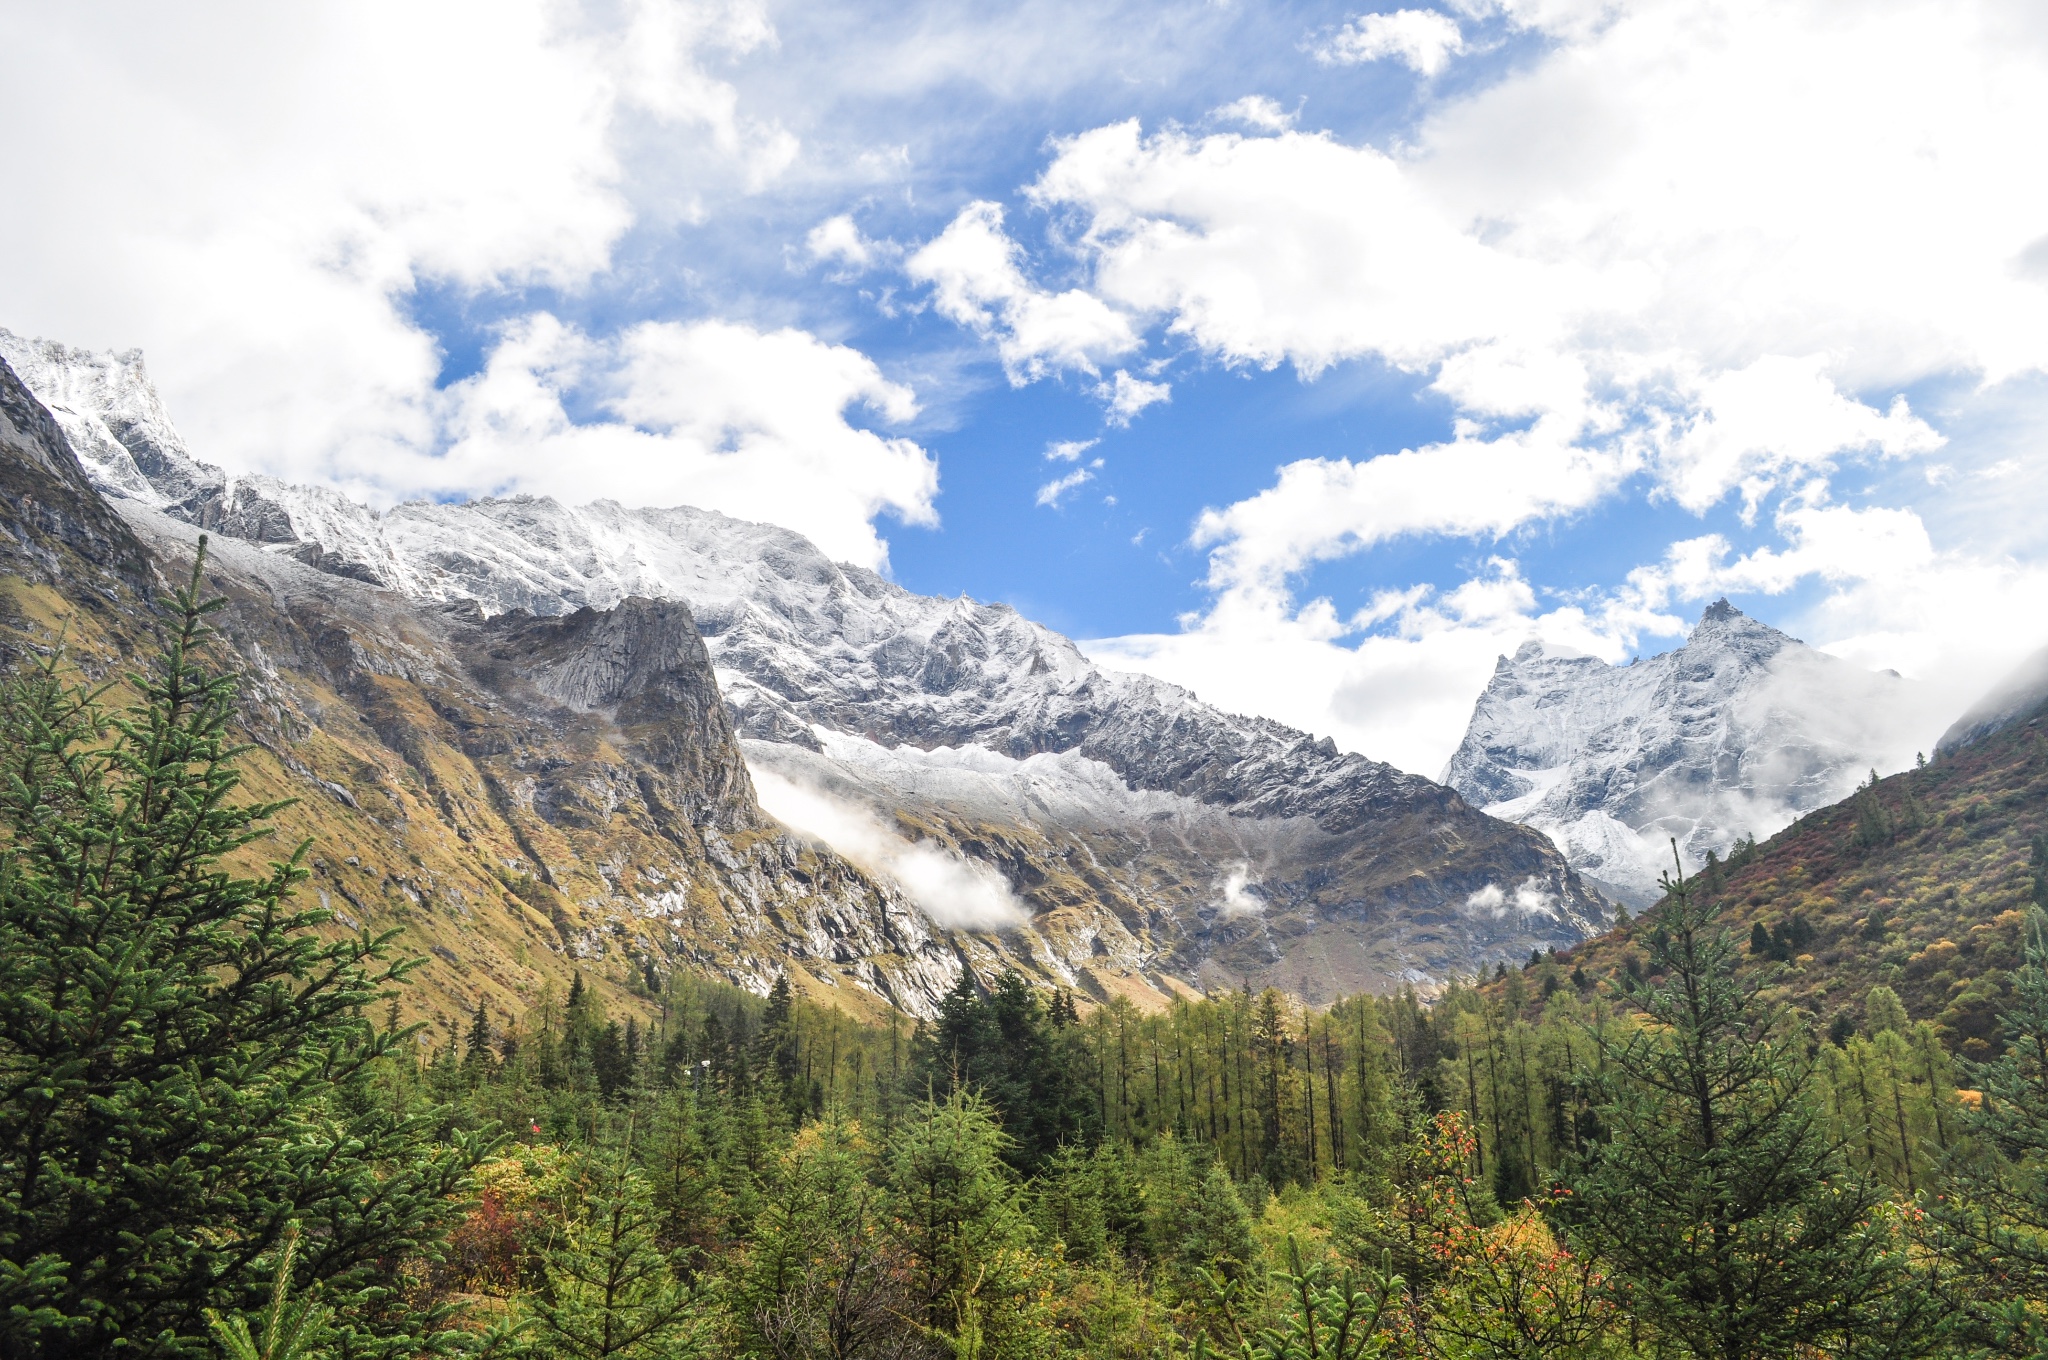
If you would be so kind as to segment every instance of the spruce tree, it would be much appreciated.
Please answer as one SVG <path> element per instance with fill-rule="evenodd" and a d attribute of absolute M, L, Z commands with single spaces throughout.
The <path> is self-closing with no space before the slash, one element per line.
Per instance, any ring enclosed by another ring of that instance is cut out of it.
<path fill-rule="evenodd" d="M 1681 872 L 1666 879 L 1650 970 L 1661 980 L 1624 985 L 1643 1022 L 1595 1034 L 1603 1059 L 1594 1080 L 1608 1139 L 1570 1167 L 1563 1217 L 1576 1244 L 1610 1263 L 1626 1308 L 1654 1330 L 1671 1351 L 1718 1360 L 1759 1360 L 1814 1349 L 1840 1354 L 1900 1355 L 1929 1352 L 1924 1302 L 1886 1212 L 1884 1191 L 1872 1178 L 1849 1167 L 1808 1092 L 1814 1064 L 1781 1009 L 1760 999 L 1763 976 L 1737 977 L 1737 948 Z"/>
<path fill-rule="evenodd" d="M 333 1310 L 340 1344 L 352 1355 L 418 1350 L 427 1319 L 408 1306 L 395 1273 L 405 1258 L 427 1252 L 459 1206 L 453 1195 L 486 1146 L 474 1136 L 435 1146 L 444 1111 L 390 1114 L 369 1091 L 375 1065 L 411 1034 L 371 1025 L 364 1008 L 388 997 L 413 963 L 390 959 L 391 936 L 320 937 L 330 913 L 293 901 L 306 846 L 252 878 L 234 870 L 235 856 L 266 837 L 278 805 L 238 801 L 234 678 L 207 665 L 208 618 L 223 602 L 203 599 L 204 539 L 189 582 L 168 601 L 167 641 L 148 672 L 129 677 L 134 703 L 109 712 L 106 691 L 66 682 L 53 658 L 0 686 L 0 1288 L 0 1352 L 10 1356 L 187 1355 L 208 1353 L 206 1311 L 241 1312 L 265 1299 L 287 1261 L 295 1292 Z M 280 1248 L 294 1223 L 305 1229 L 295 1253 Z"/>
<path fill-rule="evenodd" d="M 893 1141 L 887 1167 L 895 1244 L 908 1264 L 911 1294 L 928 1328 L 943 1334 L 957 1329 L 970 1296 L 993 1302 L 1014 1294 L 1016 1269 L 1031 1232 L 1017 1187 L 1003 1159 L 1010 1145 L 985 1102 L 969 1092 L 957 1092 L 940 1103 L 927 1103 Z"/>
<path fill-rule="evenodd" d="M 680 1275 L 681 1258 L 661 1242 L 662 1221 L 651 1189 L 626 1152 L 587 1159 L 576 1184 L 582 1197 L 570 1210 L 545 1259 L 546 1286 L 534 1302 L 540 1354 L 587 1360 L 681 1360 L 702 1352 L 705 1309 Z"/>
<path fill-rule="evenodd" d="M 465 1065 L 489 1064 L 491 1056 L 491 1031 L 486 1001 L 479 999 L 466 1040 Z"/>

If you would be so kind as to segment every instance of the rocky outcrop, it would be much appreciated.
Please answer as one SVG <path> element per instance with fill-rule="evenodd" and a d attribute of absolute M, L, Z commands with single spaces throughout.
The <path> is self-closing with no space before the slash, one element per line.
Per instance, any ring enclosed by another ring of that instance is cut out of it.
<path fill-rule="evenodd" d="M 1593 657 L 1555 652 L 1534 641 L 1501 659 L 1445 772 L 1445 782 L 1490 813 L 1546 831 L 1576 867 L 1637 904 L 1653 899 L 1675 839 L 1690 869 L 1711 852 L 1724 855 L 1739 836 L 1769 836 L 1801 814 L 1844 798 L 1872 765 L 1897 768 L 1911 753 L 1900 746 L 1908 727 L 1908 685 L 1894 672 L 1867 672 L 1748 617 L 1723 599 L 1707 608 L 1685 646 L 1617 668 Z"/>

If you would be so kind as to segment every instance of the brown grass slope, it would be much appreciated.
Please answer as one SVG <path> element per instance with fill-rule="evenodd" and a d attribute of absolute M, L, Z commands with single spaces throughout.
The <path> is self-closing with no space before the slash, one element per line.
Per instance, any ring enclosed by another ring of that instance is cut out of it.
<path fill-rule="evenodd" d="M 1870 987 L 1882 983 L 1897 991 L 1913 1018 L 1933 1020 L 1950 1048 L 1969 1057 L 1987 1057 L 1997 1046 L 1996 1006 L 2009 989 L 2008 972 L 2019 963 L 2023 909 L 2043 896 L 2039 843 L 2048 827 L 2048 724 L 2039 708 L 1929 764 L 1879 781 L 1846 801 L 1807 815 L 1769 840 L 1701 873 L 1695 881 L 1722 909 L 1726 927 L 1747 942 L 1761 923 L 1772 945 L 1759 959 L 1745 946 L 1746 967 L 1781 965 L 1776 990 L 1823 1028 L 1845 1013 L 1857 1020 Z M 1625 969 L 1644 967 L 1661 903 L 1630 922 L 1534 967 L 1568 986 L 1576 976 L 1589 988 Z"/>

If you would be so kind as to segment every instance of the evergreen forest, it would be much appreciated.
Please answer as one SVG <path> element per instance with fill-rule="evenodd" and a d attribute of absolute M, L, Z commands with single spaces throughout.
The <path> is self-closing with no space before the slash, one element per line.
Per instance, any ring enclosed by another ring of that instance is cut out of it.
<path fill-rule="evenodd" d="M 1854 1022 L 1817 1029 L 1772 984 L 1798 939 L 1729 928 L 1716 892 L 1673 871 L 1664 903 L 1633 925 L 1630 965 L 1597 979 L 1555 955 L 1437 995 L 1365 995 L 1313 1010 L 1276 991 L 1237 990 L 1151 1012 L 965 976 L 931 1021 L 865 1022 L 775 985 L 764 998 L 679 971 L 646 978 L 650 1010 L 618 1017 L 581 977 L 517 1015 L 478 1008 L 464 1034 L 427 1035 L 403 1020 L 409 961 L 393 937 L 347 932 L 296 893 L 311 847 L 277 849 L 235 775 L 236 680 L 215 666 L 198 570 L 169 606 L 162 655 L 112 688 L 82 681 L 55 655 L 7 680 L 0 729 L 0 1356 L 297 1357 L 1092 1357 L 1374 1358 L 2048 1356 L 2048 923 L 2038 909 L 2001 918 L 2015 959 L 1989 1040 L 1960 1053 L 1882 984 L 1867 989 Z"/>

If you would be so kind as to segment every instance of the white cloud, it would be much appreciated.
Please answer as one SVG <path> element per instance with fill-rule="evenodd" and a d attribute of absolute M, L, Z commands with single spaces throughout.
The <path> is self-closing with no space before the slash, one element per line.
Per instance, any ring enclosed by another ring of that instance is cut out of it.
<path fill-rule="evenodd" d="M 1468 914 L 1499 920 L 1513 914 L 1523 918 L 1534 916 L 1555 918 L 1558 900 L 1540 877 L 1532 876 L 1519 883 L 1511 893 L 1494 883 L 1489 883 L 1467 896 L 1463 907 Z"/>
<path fill-rule="evenodd" d="M 1219 917 L 1225 921 L 1263 914 L 1267 905 L 1264 899 L 1249 890 L 1258 885 L 1248 864 L 1241 862 L 1228 867 L 1221 885 L 1220 898 L 1217 907 Z"/>
<path fill-rule="evenodd" d="M 1294 132 L 1255 137 L 1221 133 L 1198 138 L 1176 129 L 1145 136 L 1134 120 L 1067 138 L 1031 192 L 1034 199 L 1056 210 L 1078 212 L 1087 226 L 1076 244 L 1093 269 L 1093 293 L 1124 313 L 1162 319 L 1168 330 L 1227 361 L 1269 367 L 1290 361 L 1311 377 L 1342 360 L 1374 352 L 1402 366 L 1427 366 L 1475 340 L 1508 333 L 1545 337 L 1558 330 L 1561 314 L 1614 291 L 1587 268 L 1522 259 L 1483 245 L 1421 192 L 1402 162 L 1373 148 L 1347 146 L 1326 135 Z"/>
<path fill-rule="evenodd" d="M 906 267 L 911 280 L 934 286 L 935 304 L 941 315 L 996 339 L 999 352 L 1014 384 L 1066 371 L 1096 374 L 1101 362 L 1137 348 L 1140 340 L 1127 318 L 1084 289 L 1053 293 L 1028 282 L 1019 263 L 1019 248 L 1003 231 L 1003 210 L 999 204 L 979 200 L 962 209 L 945 231 L 911 256 Z"/>
<path fill-rule="evenodd" d="M 1947 441 L 1909 411 L 1904 397 L 1895 398 L 1885 414 L 1844 397 L 1825 375 L 1822 356 L 1794 359 L 1772 355 L 1702 383 L 1695 402 L 1698 415 L 1661 455 L 1665 481 L 1681 505 L 1698 513 L 1719 502 L 1731 489 L 1741 488 L 1747 516 L 1790 472 L 1796 476 L 1831 470 L 1832 459 L 1845 451 L 1873 448 L 1893 458 L 1937 450 Z"/>
<path fill-rule="evenodd" d="M 1168 402 L 1171 398 L 1171 385 L 1164 382 L 1155 382 L 1134 378 L 1126 370 L 1120 369 L 1115 372 L 1111 381 L 1098 386 L 1095 394 L 1107 404 L 1106 417 L 1110 424 L 1120 427 L 1128 427 L 1138 414 L 1151 405 Z"/>
<path fill-rule="evenodd" d="M 931 841 L 910 841 L 884 825 L 870 810 L 773 772 L 755 768 L 752 775 L 761 806 L 781 822 L 823 842 L 868 873 L 897 885 L 934 923 L 944 928 L 985 931 L 1010 929 L 1028 923 L 1031 912 L 991 866 L 960 856 Z"/>
<path fill-rule="evenodd" d="M 1048 444 L 1043 455 L 1047 461 L 1075 462 L 1085 452 L 1099 444 L 1099 439 L 1080 440 L 1058 441 Z"/>
<path fill-rule="evenodd" d="M 1583 509 L 1613 490 L 1637 464 L 1627 451 L 1589 450 L 1569 441 L 1577 429 L 1547 417 L 1526 430 L 1493 439 L 1467 438 L 1358 462 L 1342 459 L 1306 459 L 1282 466 L 1275 486 L 1226 508 L 1206 510 L 1197 521 L 1191 541 L 1212 548 L 1208 583 L 1219 591 L 1282 595 L 1288 577 L 1320 561 L 1344 556 L 1400 536 L 1421 533 L 1496 537 L 1532 518 Z"/>
<path fill-rule="evenodd" d="M 1042 485 L 1036 494 L 1036 504 L 1041 507 L 1058 508 L 1062 499 L 1069 493 L 1094 479 L 1094 468 L 1101 467 L 1101 460 L 1097 460 L 1091 467 L 1078 468 Z"/>
<path fill-rule="evenodd" d="M 545 493 L 576 504 L 605 496 L 634 504 L 690 504 L 794 527 L 839 559 L 879 568 L 887 553 L 871 522 L 885 512 L 912 523 L 935 523 L 936 465 L 913 441 L 849 425 L 846 412 L 860 406 L 893 423 L 916 414 L 915 397 L 858 352 L 792 329 L 766 332 L 727 322 L 641 323 L 610 342 L 594 339 L 544 313 L 509 327 L 481 373 L 450 388 L 443 399 L 447 452 L 363 469 L 365 489 L 404 494 L 488 491 Z M 613 418 L 579 422 L 567 413 L 572 398 L 597 406 Z"/>
<path fill-rule="evenodd" d="M 1796 504 L 1779 511 L 1775 523 L 1787 546 L 1734 555 L 1727 540 L 1716 533 L 1674 543 L 1662 562 L 1634 570 L 1617 596 L 1631 607 L 1650 612 L 1696 604 L 1727 593 L 1782 595 L 1811 580 L 1824 584 L 1824 594 L 1786 626 L 1829 651 L 1872 669 L 1895 669 L 1917 680 L 1921 735 L 1927 743 L 1986 687 L 2044 640 L 2041 620 L 2048 617 L 2048 564 L 1979 556 L 1965 549 L 1939 549 L 1918 514 L 1907 508 Z"/>
<path fill-rule="evenodd" d="M 424 280 L 464 289 L 531 285 L 577 290 L 604 269 L 638 211 L 623 155 L 649 138 L 690 149 L 696 180 L 765 185 L 787 165 L 795 143 L 775 124 L 746 118 L 731 85 L 709 74 L 707 62 L 765 47 L 774 37 L 761 4 L 627 0 L 602 28 L 547 0 L 460 0 L 432 5 L 325 2 L 286 6 L 108 11 L 95 5 L 50 6 L 9 27 L 8 76 L 0 100 L 21 182 L 45 185 L 34 210 L 0 214 L 0 314 L 10 328 L 92 347 L 140 346 L 194 450 L 227 466 L 312 480 L 429 449 L 435 437 L 436 342 L 408 317 L 408 299 Z"/>
<path fill-rule="evenodd" d="M 881 249 L 879 243 L 871 241 L 862 234 L 850 214 L 839 214 L 819 223 L 806 235 L 806 249 L 812 260 L 837 262 L 856 270 L 864 269 L 874 263 Z"/>
<path fill-rule="evenodd" d="M 1262 131 L 1274 132 L 1286 130 L 1294 125 L 1298 115 L 1286 109 L 1270 97 L 1261 95 L 1248 95 L 1211 111 L 1210 119 L 1217 122 L 1233 122 Z"/>
<path fill-rule="evenodd" d="M 1293 461 L 1267 491 L 1201 516 L 1192 541 L 1210 549 L 1211 603 L 1177 635 L 1107 640 L 1091 649 L 1427 773 L 1455 735 L 1498 642 L 1560 626 L 1572 609 L 1467 615 L 1442 595 L 1363 624 L 1291 593 L 1305 568 L 1407 535 L 1489 537 L 1587 511 L 1634 485 L 1702 515 L 1732 497 L 1782 539 L 1739 556 L 1712 535 L 1675 546 L 1672 560 L 1586 599 L 1579 622 L 1601 656 L 1678 629 L 1704 586 L 1778 594 L 1817 580 L 1825 593 L 1790 623 L 1843 654 L 1929 677 L 1951 670 L 1939 657 L 2037 646 L 2037 567 L 1940 542 L 1908 506 L 1832 504 L 1842 472 L 1941 450 L 1974 477 L 1914 479 L 1957 486 L 1989 475 L 1970 453 L 1908 406 L 1902 388 L 1967 374 L 1985 394 L 2014 374 L 2048 372 L 2048 315 L 2027 267 L 2048 217 L 2048 182 L 2010 173 L 2048 154 L 2048 31 L 1992 0 L 1841 7 L 1825 0 L 1530 3 L 1461 6 L 1545 34 L 1550 47 L 1527 67 L 1436 105 L 1409 140 L 1386 149 L 1291 129 L 1257 137 L 1109 124 L 1061 142 L 1031 194 L 1059 214 L 1097 296 L 1223 364 L 1292 365 L 1306 378 L 1362 357 L 1424 376 L 1456 413 L 1451 439 L 1392 455 Z M 1369 16 L 1348 27 L 1357 56 L 1397 54 L 1392 16 Z M 1942 614 L 1931 581 L 1981 588 L 1980 606 Z"/>
<path fill-rule="evenodd" d="M 1621 662 L 1645 625 L 1676 632 L 1683 623 L 1634 605 L 1591 614 L 1576 605 L 1540 610 L 1535 592 L 1514 563 L 1496 559 L 1480 574 L 1443 593 L 1425 585 L 1383 593 L 1347 618 L 1323 599 L 1297 605 L 1281 591 L 1231 589 L 1180 632 L 1092 640 L 1082 644 L 1087 655 L 1103 665 L 1152 673 L 1195 690 L 1204 700 L 1230 711 L 1265 714 L 1306 731 L 1330 734 L 1340 746 L 1435 778 L 1461 737 L 1473 703 L 1498 659 L 1533 633 L 1578 652 Z"/>
<path fill-rule="evenodd" d="M 1630 573 L 1629 583 L 1648 603 L 1659 606 L 1669 599 L 1699 600 L 1730 593 L 1781 594 L 1811 576 L 1829 582 L 1900 582 L 1930 567 L 1937 555 L 1919 515 L 1908 509 L 1799 505 L 1781 511 L 1776 524 L 1791 545 L 1784 550 L 1763 547 L 1730 563 L 1730 545 L 1721 535 L 1711 534 L 1673 544 L 1662 564 Z"/>
<path fill-rule="evenodd" d="M 1436 76 L 1464 46 L 1461 29 L 1455 20 L 1436 11 L 1403 9 L 1391 12 L 1362 15 L 1350 21 L 1313 51 L 1318 62 L 1349 65 L 1391 58 L 1399 59 L 1423 76 Z"/>

